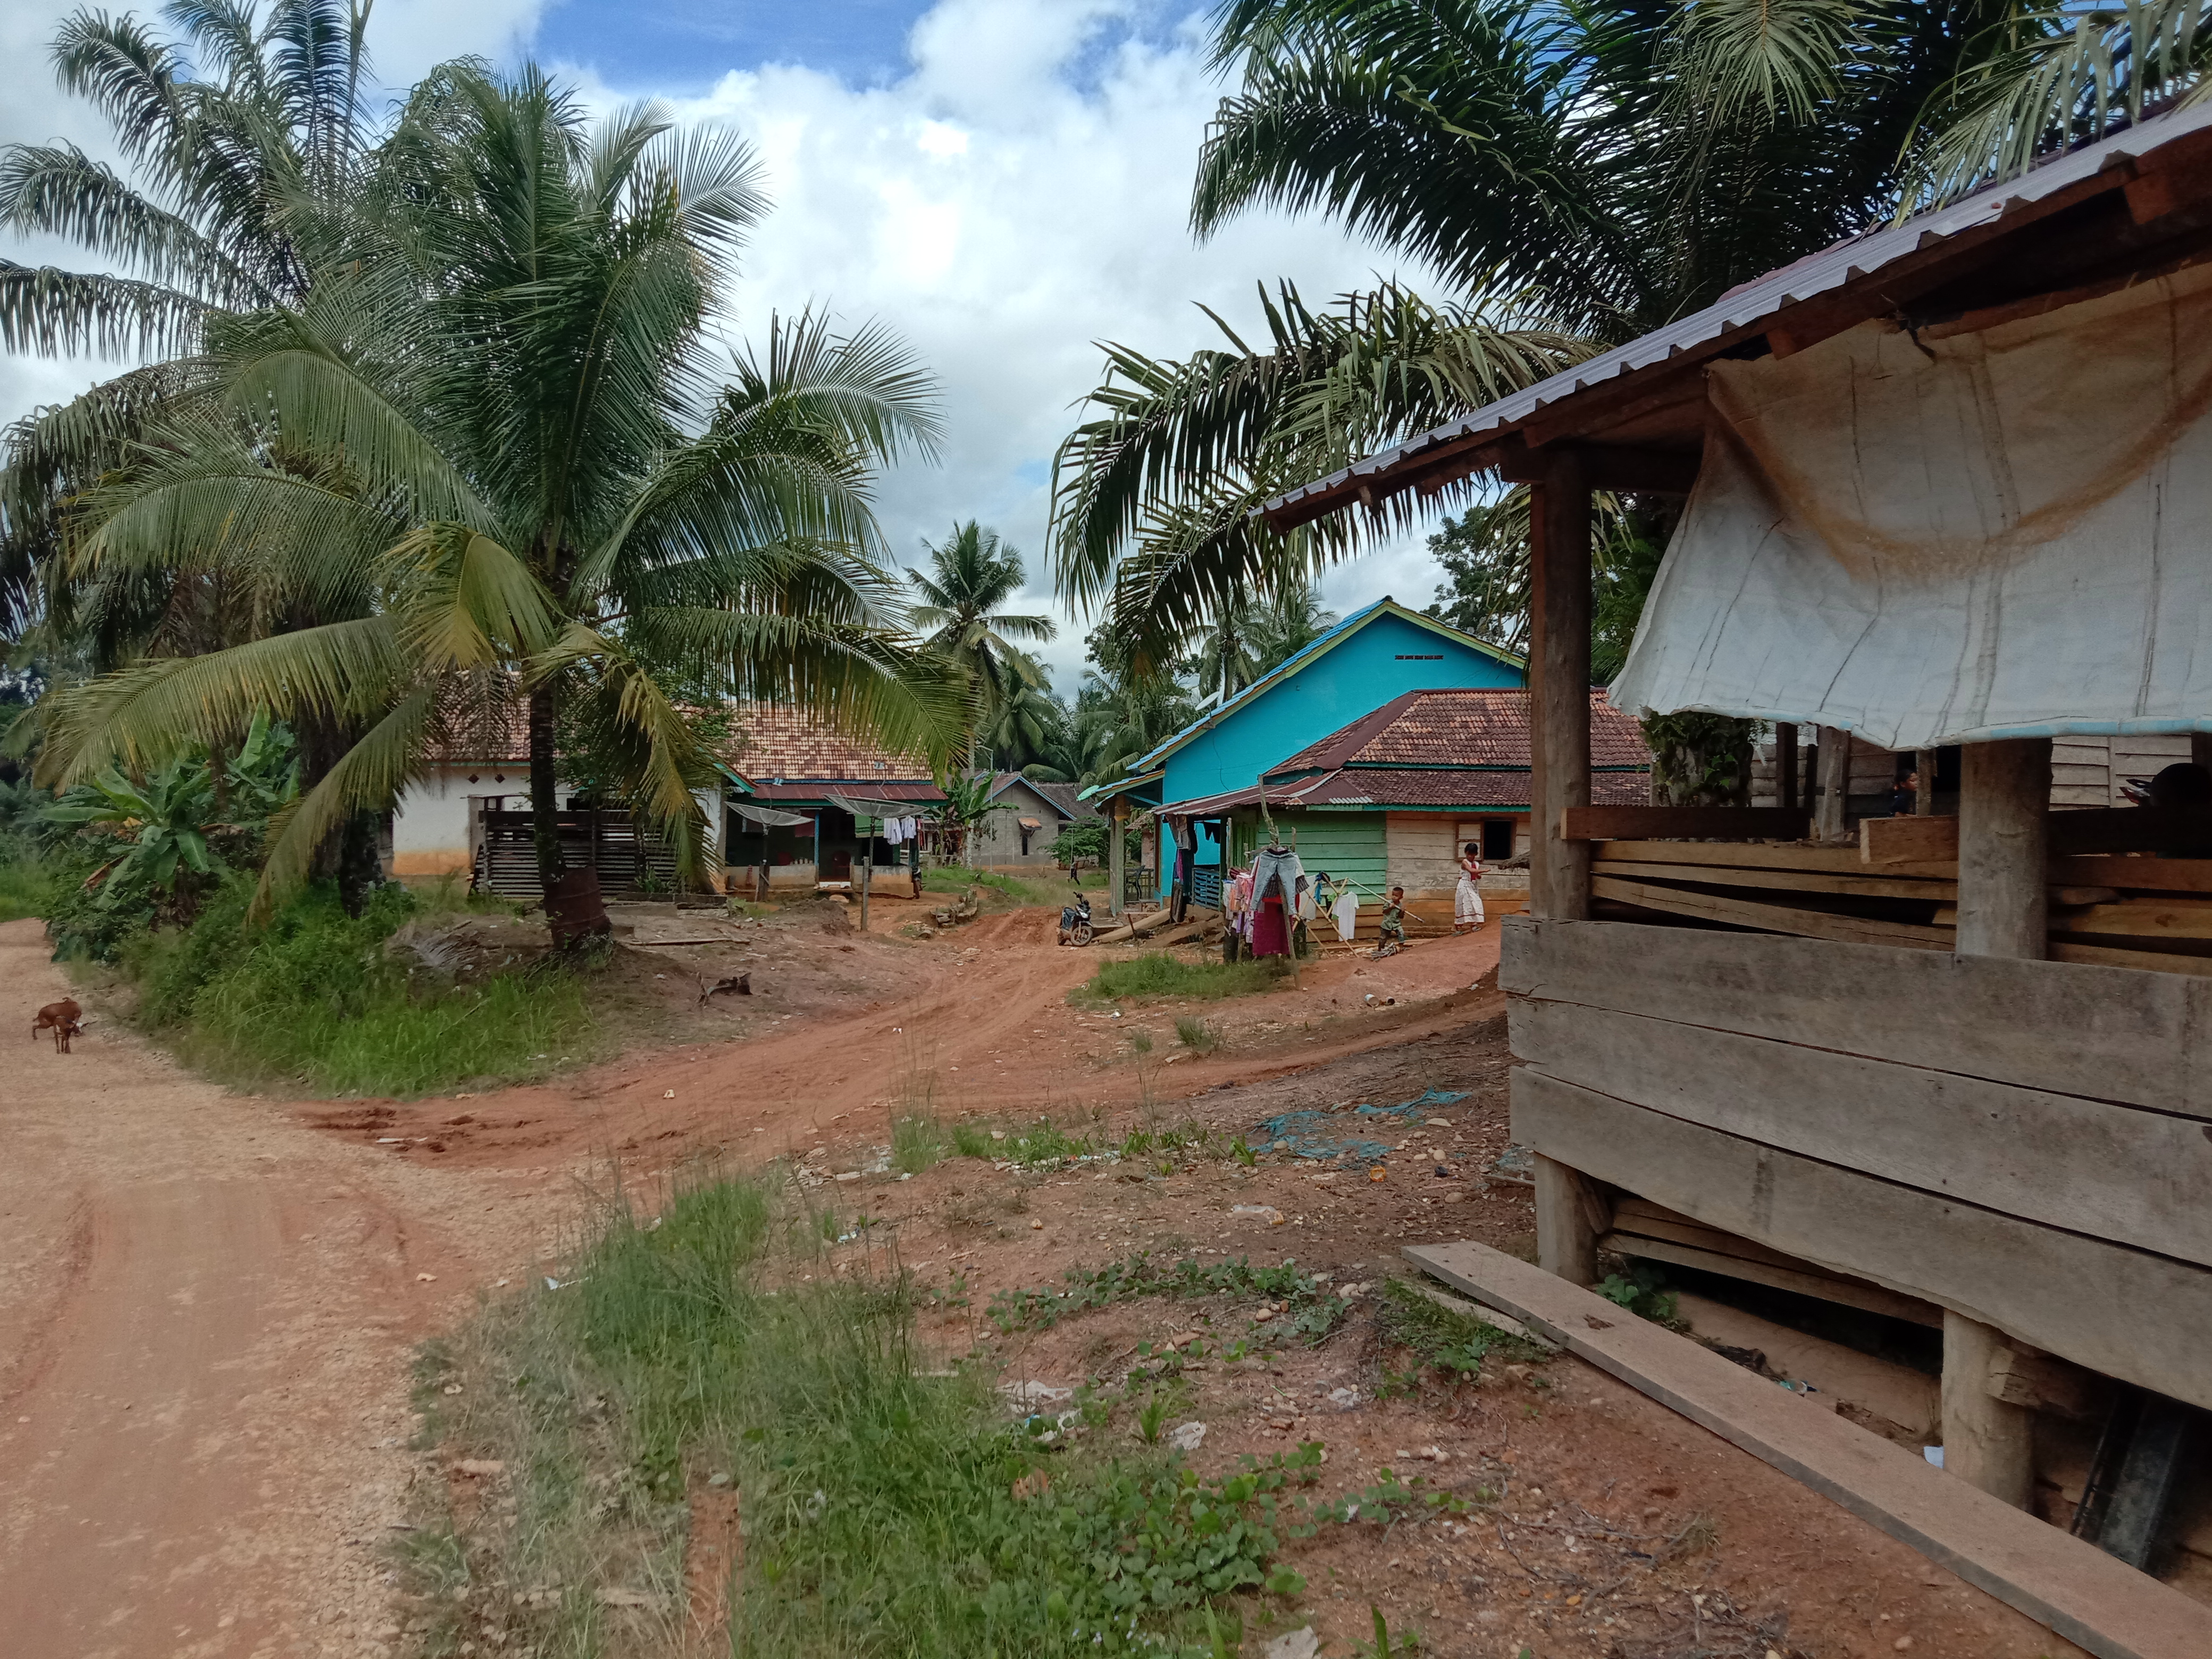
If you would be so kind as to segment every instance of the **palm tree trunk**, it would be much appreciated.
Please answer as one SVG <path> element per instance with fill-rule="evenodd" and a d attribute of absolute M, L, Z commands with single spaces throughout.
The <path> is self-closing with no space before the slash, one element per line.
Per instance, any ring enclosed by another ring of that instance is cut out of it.
<path fill-rule="evenodd" d="M 528 702 L 529 776 L 534 847 L 542 888 L 550 892 L 564 869 L 557 823 L 556 752 L 556 689 L 550 680 L 530 692 Z"/>

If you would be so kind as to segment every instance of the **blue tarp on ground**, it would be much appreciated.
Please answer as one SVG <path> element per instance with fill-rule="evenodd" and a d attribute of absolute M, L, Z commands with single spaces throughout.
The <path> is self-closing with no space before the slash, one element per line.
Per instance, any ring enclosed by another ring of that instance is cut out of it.
<path fill-rule="evenodd" d="M 1278 1114 L 1255 1125 L 1253 1146 L 1258 1150 L 1284 1152 L 1302 1158 L 1370 1164 L 1386 1158 L 1394 1149 L 1380 1140 L 1343 1130 L 1381 1127 L 1382 1120 L 1395 1120 L 1403 1124 L 1419 1124 L 1432 1110 L 1466 1099 L 1466 1092 L 1431 1089 L 1417 1098 L 1392 1107 L 1364 1103 L 1333 1110 L 1303 1109 Z"/>

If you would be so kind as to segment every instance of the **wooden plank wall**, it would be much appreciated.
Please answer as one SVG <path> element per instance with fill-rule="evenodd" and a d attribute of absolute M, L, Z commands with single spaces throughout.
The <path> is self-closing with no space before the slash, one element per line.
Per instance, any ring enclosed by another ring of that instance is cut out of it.
<path fill-rule="evenodd" d="M 2191 759 L 2191 739 L 2186 734 L 2060 737 L 2053 740 L 2051 805 L 2055 807 L 2107 807 L 2128 805 L 2122 787 L 2131 778 L 2149 778 L 2169 764 Z M 1894 774 L 1895 757 L 1887 750 L 1854 743 L 1850 794 L 1863 799 L 1887 790 Z M 1752 805 L 1776 805 L 1775 741 L 1771 736 L 1759 744 L 1754 758 Z"/>
<path fill-rule="evenodd" d="M 1882 945 L 1606 922 L 1514 920 L 1506 924 L 1501 982 L 1511 999 L 1514 1135 L 1538 1152 L 1724 1231 L 1966 1315 L 2084 1366 L 2212 1407 L 2212 980 L 2124 969 L 1975 957 Z"/>

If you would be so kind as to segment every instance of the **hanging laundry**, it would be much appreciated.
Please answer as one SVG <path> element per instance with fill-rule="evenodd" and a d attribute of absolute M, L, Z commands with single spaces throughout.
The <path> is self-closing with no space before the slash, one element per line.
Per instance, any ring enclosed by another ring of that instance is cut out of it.
<path fill-rule="evenodd" d="M 884 820 L 883 839 L 891 847 L 896 847 L 902 843 L 902 820 L 895 817 Z"/>
<path fill-rule="evenodd" d="M 1355 939 L 1358 903 L 1358 893 L 1347 884 L 1336 897 L 1333 911 L 1340 942 L 1349 943 Z"/>

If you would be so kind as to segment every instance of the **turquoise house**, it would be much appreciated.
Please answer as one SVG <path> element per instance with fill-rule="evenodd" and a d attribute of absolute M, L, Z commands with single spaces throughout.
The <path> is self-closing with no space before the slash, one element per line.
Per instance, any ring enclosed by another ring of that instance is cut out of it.
<path fill-rule="evenodd" d="M 1348 617 L 1301 652 L 1182 730 L 1128 768 L 1133 778 L 1160 778 L 1144 794 L 1165 804 L 1185 802 L 1254 787 L 1263 772 L 1407 692 L 1434 690 L 1524 688 L 1527 671 L 1522 659 L 1386 598 Z M 1210 830 L 1201 827 L 1194 862 L 1199 869 L 1218 868 L 1222 850 Z M 1172 873 L 1172 859 L 1161 860 L 1161 891 L 1166 892 Z"/>

